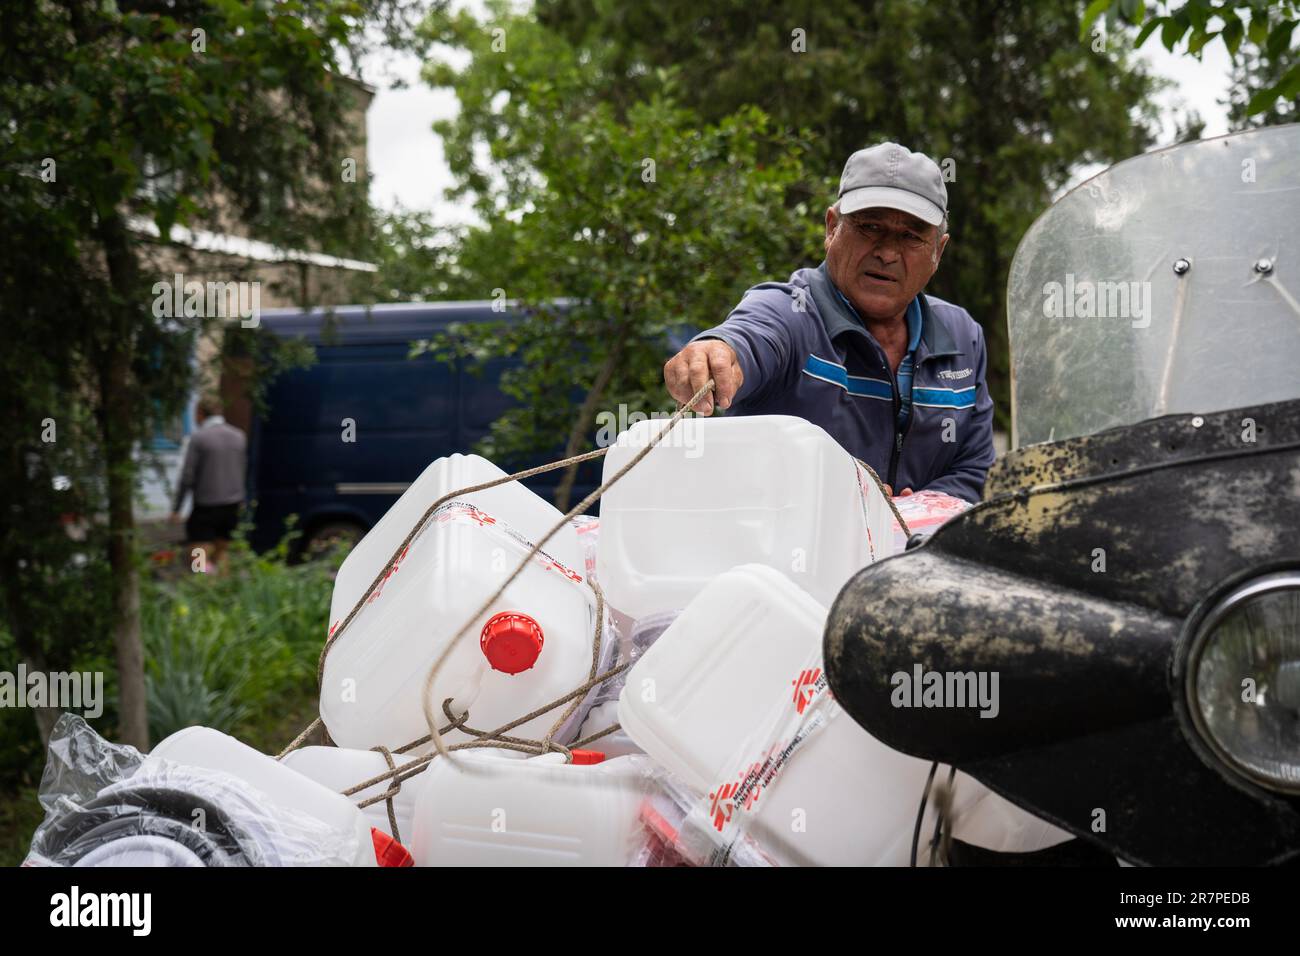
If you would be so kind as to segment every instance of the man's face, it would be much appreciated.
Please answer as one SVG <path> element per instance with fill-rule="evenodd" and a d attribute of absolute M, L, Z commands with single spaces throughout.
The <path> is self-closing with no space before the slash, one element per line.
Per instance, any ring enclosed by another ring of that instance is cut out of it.
<path fill-rule="evenodd" d="M 925 286 L 936 271 L 948 238 L 947 234 L 940 235 L 938 228 L 902 211 L 884 208 L 870 208 L 842 216 L 832 207 L 827 210 L 825 243 L 827 267 L 832 280 L 864 319 L 886 320 L 901 316 L 911 301 Z"/>

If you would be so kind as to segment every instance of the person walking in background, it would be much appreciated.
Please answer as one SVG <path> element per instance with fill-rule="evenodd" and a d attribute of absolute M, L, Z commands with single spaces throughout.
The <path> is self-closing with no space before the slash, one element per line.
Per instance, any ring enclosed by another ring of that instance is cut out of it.
<path fill-rule="evenodd" d="M 218 570 L 223 562 L 228 543 L 238 523 L 245 494 L 247 440 L 243 431 L 227 423 L 221 412 L 223 407 L 218 400 L 204 397 L 198 402 L 196 410 L 197 429 L 190 437 L 174 499 L 171 520 L 175 524 L 180 522 L 180 512 L 187 494 L 192 493 L 193 503 L 186 525 L 186 541 L 192 546 L 204 548 L 206 569 Z"/>

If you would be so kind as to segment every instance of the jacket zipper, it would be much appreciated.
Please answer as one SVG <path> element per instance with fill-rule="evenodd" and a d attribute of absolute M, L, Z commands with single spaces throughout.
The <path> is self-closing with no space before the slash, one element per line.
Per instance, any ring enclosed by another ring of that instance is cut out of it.
<path fill-rule="evenodd" d="M 905 429 L 900 432 L 897 427 L 897 408 L 901 406 L 901 394 L 898 388 L 896 378 L 891 374 L 891 380 L 893 384 L 897 405 L 895 410 L 894 443 L 892 451 L 887 482 L 896 495 L 899 490 L 896 486 L 897 472 L 901 457 L 905 435 L 909 431 L 915 412 L 914 407 L 909 415 Z M 914 358 L 913 369 L 913 385 L 915 384 L 921 362 Z M 924 361 L 929 361 L 937 356 L 927 354 Z"/>
<path fill-rule="evenodd" d="M 895 496 L 899 490 L 895 487 L 898 466 L 900 462 L 905 432 L 899 430 L 897 425 L 898 415 L 901 408 L 901 395 L 896 376 L 886 360 L 885 369 L 889 375 L 894 395 L 893 411 L 894 433 L 894 441 L 888 471 L 887 483 Z M 909 414 L 908 425 L 910 427 L 911 418 Z"/>
<path fill-rule="evenodd" d="M 897 476 L 897 469 L 901 455 L 903 443 L 903 433 L 897 430 L 897 426 L 895 426 L 895 437 L 888 474 L 887 483 L 894 494 L 897 495 L 898 491 L 895 487 Z"/>

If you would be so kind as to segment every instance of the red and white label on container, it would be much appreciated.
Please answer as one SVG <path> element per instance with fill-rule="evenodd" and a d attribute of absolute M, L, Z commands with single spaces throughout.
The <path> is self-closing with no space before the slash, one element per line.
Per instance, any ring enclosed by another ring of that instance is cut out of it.
<path fill-rule="evenodd" d="M 445 524 L 453 522 L 477 524 L 481 527 L 490 527 L 508 537 L 527 552 L 532 550 L 534 543 L 510 526 L 469 502 L 454 500 L 445 503 L 433 512 L 428 521 L 385 574 L 383 579 L 367 599 L 366 604 L 372 604 L 379 600 L 389 580 L 397 573 L 413 547 L 433 524 Z M 544 551 L 539 550 L 532 559 L 538 566 L 555 572 L 577 584 L 584 584 L 584 577 Z M 329 636 L 333 635 L 342 622 L 334 621 L 329 628 Z"/>
<path fill-rule="evenodd" d="M 791 759 L 838 711 L 819 659 L 800 669 L 791 681 L 792 692 L 785 705 L 774 713 L 773 725 L 765 738 L 769 743 L 750 755 L 739 754 L 732 762 L 734 769 L 724 774 L 717 785 L 711 788 L 705 801 L 691 813 L 694 825 L 711 832 L 717 848 L 710 862 L 714 865 L 725 865 L 738 841 L 746 837 L 746 821 L 756 813 L 762 794 L 770 788 L 788 766 Z"/>
<path fill-rule="evenodd" d="M 874 481 L 866 468 L 854 459 L 854 465 L 859 486 L 860 502 L 868 543 L 870 562 L 875 562 L 879 556 L 878 551 L 884 546 L 885 542 L 877 542 L 874 538 L 869 504 L 872 494 L 881 494 Z"/>
<path fill-rule="evenodd" d="M 491 526 L 514 541 L 527 552 L 533 549 L 534 543 L 508 524 L 488 514 L 469 502 L 453 500 L 439 507 L 431 517 L 431 522 L 443 523 L 459 521 L 475 523 L 483 527 Z M 556 559 L 545 551 L 539 550 L 533 557 L 533 562 L 546 569 L 554 571 L 580 585 L 585 581 L 582 575 Z"/>

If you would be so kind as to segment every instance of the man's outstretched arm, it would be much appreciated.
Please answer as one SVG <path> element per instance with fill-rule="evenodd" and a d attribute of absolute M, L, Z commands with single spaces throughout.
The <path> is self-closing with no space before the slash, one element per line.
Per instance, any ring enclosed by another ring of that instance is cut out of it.
<path fill-rule="evenodd" d="M 790 321 L 791 299 L 788 292 L 772 288 L 761 288 L 747 293 L 723 323 L 698 335 L 665 365 L 664 376 L 669 393 L 680 403 L 687 402 L 711 376 L 715 382 L 714 394 L 701 399 L 695 410 L 702 415 L 711 415 L 715 406 L 725 410 L 740 401 L 747 401 L 787 375 L 792 352 Z"/>

